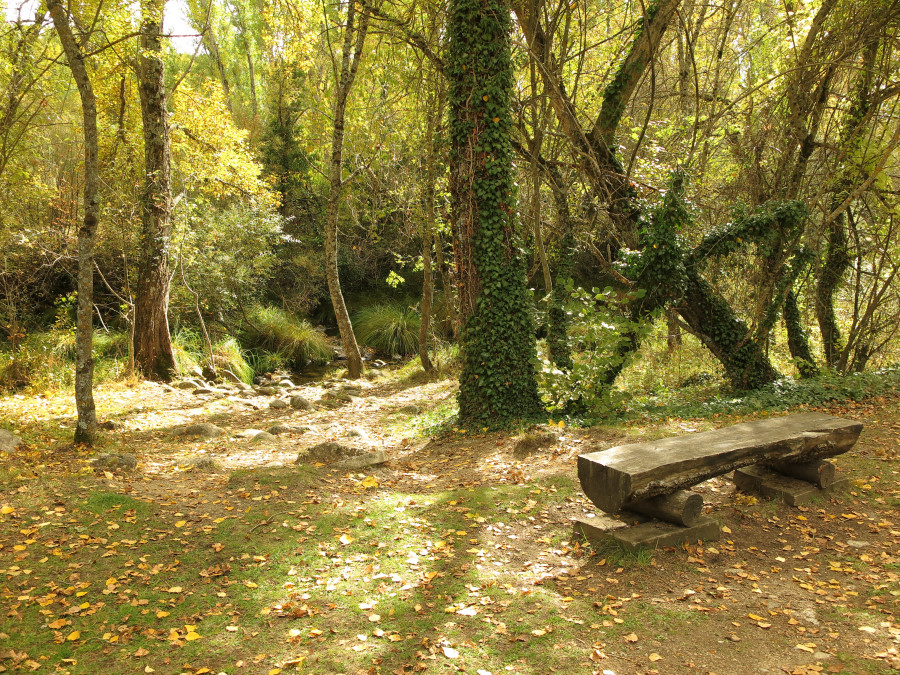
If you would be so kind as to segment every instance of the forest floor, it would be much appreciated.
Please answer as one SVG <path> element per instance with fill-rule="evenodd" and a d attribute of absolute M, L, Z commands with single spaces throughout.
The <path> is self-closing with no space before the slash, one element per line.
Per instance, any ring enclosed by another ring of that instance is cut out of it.
<path fill-rule="evenodd" d="M 455 386 L 451 380 L 420 384 L 387 376 L 358 383 L 322 380 L 292 391 L 318 403 L 315 411 L 268 407 L 272 399 L 243 393 L 200 395 L 147 382 L 100 387 L 96 396 L 100 419 L 112 422 L 95 451 L 71 447 L 74 413 L 70 394 L 0 397 L 0 426 L 20 434 L 28 446 L 0 459 L 0 672 L 74 673 L 416 673 L 717 673 L 888 673 L 900 671 L 900 398 L 882 398 L 822 410 L 866 422 L 859 445 L 835 462 L 852 483 L 847 493 L 797 509 L 739 494 L 723 477 L 700 485 L 710 511 L 724 526 L 720 542 L 631 554 L 617 549 L 594 550 L 573 539 L 571 518 L 595 512 L 577 486 L 576 455 L 634 439 L 675 435 L 723 426 L 746 418 L 680 419 L 581 429 L 554 426 L 557 442 L 527 454 L 515 453 L 516 434 L 468 434 L 438 426 L 452 408 Z M 302 450 L 326 440 L 386 451 L 387 463 L 350 472 L 294 461 Z M 135 470 L 97 469 L 87 461 L 99 451 L 134 454 Z M 195 422 L 212 422 L 226 430 L 218 439 L 188 441 L 177 432 Z M 260 443 L 243 431 L 285 424 L 294 430 Z M 198 456 L 215 459 L 214 467 L 194 462 Z M 346 386 L 351 394 L 328 398 Z"/>

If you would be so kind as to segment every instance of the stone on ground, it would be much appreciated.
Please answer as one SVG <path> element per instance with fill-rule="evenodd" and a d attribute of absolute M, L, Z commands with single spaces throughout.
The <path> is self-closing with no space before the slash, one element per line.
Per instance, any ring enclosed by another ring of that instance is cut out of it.
<path fill-rule="evenodd" d="M 213 424 L 204 422 L 187 426 L 181 431 L 179 435 L 187 437 L 192 437 L 208 439 L 215 438 L 225 435 L 225 430 Z"/>
<path fill-rule="evenodd" d="M 527 433 L 515 441 L 513 449 L 513 453 L 516 458 L 523 458 L 531 455 L 541 449 L 555 445 L 559 439 L 557 434 L 550 432 L 542 433 Z"/>
<path fill-rule="evenodd" d="M 254 444 L 259 444 L 271 442 L 277 440 L 277 436 L 274 435 L 265 431 L 262 431 L 257 434 L 253 436 L 250 442 Z"/>
<path fill-rule="evenodd" d="M 11 432 L 4 429 L 0 429 L 0 452 L 3 452 L 11 454 L 23 444 L 23 440 Z"/>
<path fill-rule="evenodd" d="M 350 446 L 346 446 L 336 442 L 324 442 L 309 448 L 298 455 L 297 463 L 306 462 L 318 462 L 329 463 L 351 457 L 356 457 L 365 454 L 364 450 Z"/>
<path fill-rule="evenodd" d="M 311 411 L 315 411 L 315 407 L 312 402 L 302 396 L 297 395 L 290 397 L 290 406 L 296 409 Z"/>
<path fill-rule="evenodd" d="M 411 404 L 412 405 L 407 405 L 399 409 L 398 412 L 402 414 L 415 415 L 420 414 L 420 409 L 417 405 Z"/>
<path fill-rule="evenodd" d="M 269 404 L 270 409 L 284 409 L 288 407 L 288 403 L 280 399 L 273 399 Z"/>
<path fill-rule="evenodd" d="M 178 462 L 179 466 L 185 467 L 193 471 L 211 473 L 217 473 L 223 470 L 221 464 L 211 457 L 204 455 L 197 455 L 184 458 Z"/>
<path fill-rule="evenodd" d="M 287 425 L 281 424 L 277 424 L 268 428 L 266 431 L 271 434 L 276 435 L 295 432 L 296 430 L 295 428 Z"/>
<path fill-rule="evenodd" d="M 384 464 L 387 460 L 386 452 L 380 450 L 367 453 L 358 456 L 339 461 L 331 465 L 332 468 L 336 468 L 348 470 L 358 470 L 366 467 Z"/>
<path fill-rule="evenodd" d="M 251 439 L 264 432 L 262 430 L 254 429 L 247 429 L 235 434 L 235 438 L 247 439 Z"/>
<path fill-rule="evenodd" d="M 127 453 L 102 453 L 91 459 L 90 463 L 93 468 L 101 470 L 114 470 L 131 471 L 135 469 L 137 465 L 137 459 L 134 455 Z"/>

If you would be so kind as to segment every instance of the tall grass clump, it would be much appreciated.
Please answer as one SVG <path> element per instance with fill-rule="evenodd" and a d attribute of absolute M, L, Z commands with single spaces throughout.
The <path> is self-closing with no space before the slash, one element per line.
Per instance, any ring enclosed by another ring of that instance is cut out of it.
<path fill-rule="evenodd" d="M 414 308 L 395 304 L 379 304 L 364 308 L 356 312 L 353 319 L 354 331 L 359 342 L 383 354 L 407 356 L 417 353 L 420 322 L 420 315 Z"/>
<path fill-rule="evenodd" d="M 199 366 L 200 362 L 203 358 L 203 353 L 199 334 L 192 330 L 187 328 L 182 328 L 172 335 L 172 343 L 175 366 L 178 373 L 184 375 L 189 373 Z"/>
<path fill-rule="evenodd" d="M 241 337 L 244 345 L 249 350 L 260 350 L 277 355 L 277 359 L 293 370 L 301 371 L 311 363 L 325 363 L 332 359 L 333 354 L 324 334 L 316 330 L 307 320 L 295 317 L 280 309 L 272 307 L 254 307 L 248 314 L 243 333 Z M 254 361 L 262 358 L 258 354 Z"/>
<path fill-rule="evenodd" d="M 236 339 L 227 335 L 213 346 L 213 358 L 216 371 L 228 370 L 242 381 L 249 384 L 253 382 L 254 369 L 245 357 L 240 345 Z"/>

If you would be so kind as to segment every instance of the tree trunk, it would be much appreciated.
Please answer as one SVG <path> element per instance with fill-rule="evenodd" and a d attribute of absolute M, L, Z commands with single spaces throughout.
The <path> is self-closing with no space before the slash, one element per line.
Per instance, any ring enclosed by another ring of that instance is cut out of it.
<path fill-rule="evenodd" d="M 809 345 L 807 336 L 802 324 L 802 320 L 794 290 L 790 290 L 785 299 L 783 309 L 783 319 L 787 332 L 789 350 L 802 378 L 816 377 L 819 372 Z"/>
<path fill-rule="evenodd" d="M 99 182 L 97 117 L 95 96 L 85 62 L 85 57 L 78 42 L 71 30 L 68 16 L 58 0 L 48 0 L 48 6 L 81 98 L 84 127 L 85 161 L 84 206 L 84 216 L 82 224 L 78 231 L 78 292 L 76 342 L 75 398 L 78 418 L 73 442 L 88 445 L 93 445 L 96 431 L 96 415 L 92 389 L 94 365 L 92 354 L 93 324 L 93 289 L 94 249 L 98 218 L 97 190 Z"/>
<path fill-rule="evenodd" d="M 432 268 L 432 247 L 434 239 L 435 203 L 435 161 L 436 149 L 434 143 L 434 132 L 440 112 L 440 105 L 433 105 L 433 99 L 429 98 L 427 116 L 426 147 L 424 186 L 424 213 L 422 239 L 423 273 L 423 282 L 419 337 L 419 354 L 422 367 L 427 373 L 433 372 L 433 365 L 429 357 L 429 340 L 431 324 L 434 286 Z"/>
<path fill-rule="evenodd" d="M 341 65 L 336 91 L 333 117 L 334 121 L 329 178 L 330 187 L 326 213 L 325 235 L 325 269 L 330 295 L 348 364 L 348 374 L 351 379 L 360 378 L 363 369 L 361 356 L 340 285 L 337 251 L 337 236 L 340 202 L 343 188 L 342 169 L 344 126 L 347 100 L 361 60 L 368 27 L 369 16 L 365 13 L 359 15 L 359 25 L 356 26 L 357 14 L 355 0 L 349 0 L 344 36 Z"/>
<path fill-rule="evenodd" d="M 449 267 L 445 262 L 443 244 L 442 238 L 439 230 L 435 227 L 434 232 L 434 240 L 435 260 L 441 279 L 442 288 L 444 295 L 444 306 L 443 308 L 444 320 L 449 328 L 452 336 L 456 336 L 457 322 L 457 316 L 455 298 L 453 284 Z"/>
<path fill-rule="evenodd" d="M 141 215 L 142 222 L 141 255 L 135 301 L 135 327 L 134 350 L 136 363 L 144 376 L 154 380 L 168 381 L 175 375 L 175 366 L 167 316 L 169 300 L 169 255 L 171 190 L 170 154 L 161 37 L 164 0 L 145 0 L 142 4 L 142 19 L 140 49 L 136 66 L 139 85 L 144 139 L 145 174 Z"/>
<path fill-rule="evenodd" d="M 447 32 L 451 146 L 450 178 L 460 314 L 462 318 L 459 417 L 461 425 L 496 428 L 537 414 L 541 408 L 534 375 L 536 358 L 534 325 L 525 282 L 525 272 L 516 231 L 512 163 L 510 100 L 513 82 L 510 33 L 512 25 L 506 0 L 452 0 L 449 7 Z"/>
<path fill-rule="evenodd" d="M 779 374 L 771 365 L 761 343 L 752 339 L 748 328 L 735 314 L 727 302 L 718 295 L 709 283 L 702 279 L 693 267 L 687 267 L 685 295 L 676 308 L 695 334 L 722 364 L 731 383 L 736 389 L 743 390 L 755 389 L 778 379 Z"/>

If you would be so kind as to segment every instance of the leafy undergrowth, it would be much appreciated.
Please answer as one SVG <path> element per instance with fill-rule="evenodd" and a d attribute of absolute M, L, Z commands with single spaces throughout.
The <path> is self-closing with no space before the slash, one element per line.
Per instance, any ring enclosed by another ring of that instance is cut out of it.
<path fill-rule="evenodd" d="M 50 422 L 34 421 L 24 431 L 31 448 L 0 463 L 0 672 L 137 673 L 399 673 L 430 672 L 503 673 L 891 673 L 898 667 L 900 580 L 900 492 L 896 452 L 900 423 L 894 398 L 833 408 L 832 413 L 867 420 L 867 432 L 853 453 L 837 460 L 853 486 L 841 497 L 797 509 L 736 494 L 723 479 L 708 482 L 703 492 L 712 514 L 726 525 L 722 541 L 675 550 L 629 553 L 614 549 L 594 551 L 571 539 L 571 518 L 593 510 L 578 488 L 573 458 L 588 448 L 607 447 L 636 434 L 667 435 L 709 427 L 710 420 L 670 419 L 653 426 L 560 431 L 556 445 L 516 460 L 510 438 L 496 434 L 472 437 L 458 433 L 416 442 L 418 430 L 447 405 L 439 400 L 408 420 L 409 434 L 383 468 L 348 474 L 322 467 L 248 465 L 220 474 L 190 473 L 160 459 L 172 448 L 156 444 L 154 428 L 126 429 L 105 439 L 106 448 L 142 447 L 141 464 L 133 474 L 95 472 L 85 466 L 86 453 L 65 446 Z M 151 416 L 201 403 L 156 396 L 153 411 L 117 391 L 118 420 Z M 361 408 L 357 418 L 344 411 L 314 413 L 347 424 L 368 424 L 370 434 L 397 416 L 368 414 Z"/>

